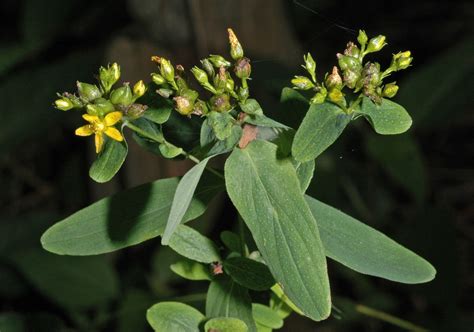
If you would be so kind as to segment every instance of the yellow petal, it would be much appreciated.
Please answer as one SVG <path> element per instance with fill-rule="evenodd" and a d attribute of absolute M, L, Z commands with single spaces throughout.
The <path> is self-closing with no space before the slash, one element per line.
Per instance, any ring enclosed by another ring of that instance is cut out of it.
<path fill-rule="evenodd" d="M 117 111 L 109 113 L 105 116 L 105 124 L 110 127 L 111 126 L 115 125 L 122 117 L 122 113 Z"/>
<path fill-rule="evenodd" d="M 103 147 L 104 141 L 103 137 L 101 133 L 97 133 L 99 134 L 95 134 L 95 139 L 96 153 L 102 152 L 101 151 Z"/>
<path fill-rule="evenodd" d="M 108 128 L 104 131 L 106 135 L 117 141 L 123 141 L 123 137 L 119 130 L 114 127 L 106 127 Z"/>
<path fill-rule="evenodd" d="M 83 114 L 82 117 L 87 121 L 91 123 L 97 121 L 99 121 L 99 117 L 94 115 L 87 114 Z"/>
<path fill-rule="evenodd" d="M 89 136 L 93 134 L 93 131 L 91 126 L 90 125 L 86 125 L 76 129 L 75 134 L 75 135 L 80 136 Z"/>

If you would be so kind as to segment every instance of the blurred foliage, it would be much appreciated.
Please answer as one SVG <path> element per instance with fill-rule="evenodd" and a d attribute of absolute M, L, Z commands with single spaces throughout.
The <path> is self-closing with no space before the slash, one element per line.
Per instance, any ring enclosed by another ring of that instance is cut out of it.
<path fill-rule="evenodd" d="M 396 101 L 404 105 L 414 118 L 414 127 L 407 135 L 374 139 L 364 121 L 357 121 L 339 141 L 318 159 L 314 185 L 308 189 L 310 194 L 333 205 L 376 228 L 394 235 L 394 239 L 430 260 L 438 271 L 437 278 L 429 284 L 407 287 L 354 273 L 342 266 L 329 262 L 333 293 L 339 297 L 337 317 L 318 325 L 329 331 L 398 331 L 386 323 L 364 317 L 354 309 L 355 302 L 388 312 L 430 329 L 444 331 L 464 331 L 472 328 L 472 254 L 469 250 L 474 237 L 472 200 L 474 184 L 472 131 L 474 123 L 471 107 L 472 84 L 469 79 L 474 73 L 472 26 L 474 11 L 471 1 L 402 1 L 364 5 L 345 0 L 335 1 L 285 1 L 289 21 L 303 49 L 318 56 L 318 72 L 325 72 L 336 62 L 335 53 L 349 36 L 356 38 L 354 29 L 363 28 L 368 32 L 379 32 L 389 37 L 394 49 L 405 48 L 413 51 L 414 65 L 407 73 Z M 105 49 L 115 35 L 127 35 L 138 29 L 142 38 L 147 38 L 147 33 L 133 15 L 135 2 L 115 1 L 4 0 L 0 4 L 0 154 L 0 321 L 0 331 L 149 331 L 143 312 L 154 302 L 177 299 L 204 310 L 203 296 L 182 298 L 181 294 L 205 292 L 205 283 L 189 283 L 167 268 L 176 261 L 176 254 L 167 249 L 158 249 L 158 241 L 153 241 L 112 254 L 93 257 L 55 256 L 40 250 L 39 236 L 56 220 L 95 200 L 87 186 L 87 146 L 71 134 L 78 123 L 68 117 L 60 117 L 51 105 L 56 92 L 72 87 L 75 79 L 88 79 L 100 64 L 105 64 Z M 266 112 L 279 121 L 296 127 L 304 115 L 297 105 L 278 104 L 281 89 L 289 84 L 290 74 L 296 70 L 266 59 L 254 61 L 254 79 L 251 83 Z M 198 222 L 215 236 L 221 229 L 216 220 L 228 225 L 235 219 L 224 201 L 217 205 L 214 214 L 206 214 Z M 197 140 L 175 117 L 170 135 L 177 141 Z M 287 325 L 311 332 L 316 326 L 292 316 Z"/>

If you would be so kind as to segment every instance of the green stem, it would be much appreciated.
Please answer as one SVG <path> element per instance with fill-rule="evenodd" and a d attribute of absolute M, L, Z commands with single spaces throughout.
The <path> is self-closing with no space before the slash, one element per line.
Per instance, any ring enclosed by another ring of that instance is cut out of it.
<path fill-rule="evenodd" d="M 375 318 L 405 329 L 409 331 L 418 332 L 427 332 L 428 330 L 424 328 L 407 321 L 391 315 L 387 313 L 359 304 L 354 307 L 356 311 L 367 316 Z"/>

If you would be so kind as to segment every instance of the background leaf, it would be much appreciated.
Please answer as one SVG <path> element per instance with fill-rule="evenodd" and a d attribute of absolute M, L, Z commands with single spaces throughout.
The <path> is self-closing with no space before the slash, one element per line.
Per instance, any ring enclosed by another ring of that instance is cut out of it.
<path fill-rule="evenodd" d="M 211 280 L 210 274 L 209 267 L 197 262 L 193 261 L 189 259 L 184 259 L 170 265 L 171 270 L 175 273 L 184 278 L 190 280 Z"/>
<path fill-rule="evenodd" d="M 260 252 L 277 282 L 281 283 L 288 297 L 309 317 L 315 320 L 326 319 L 330 312 L 330 295 L 325 256 L 315 221 L 304 199 L 294 167 L 289 159 L 277 160 L 277 145 L 264 141 L 253 141 L 243 150 L 235 149 L 227 161 L 225 167 L 226 186 L 229 196 L 249 228 Z"/>
<path fill-rule="evenodd" d="M 148 309 L 146 316 L 149 323 L 155 331 L 160 332 L 199 332 L 199 325 L 205 319 L 204 315 L 194 308 L 186 304 L 175 302 L 162 302 L 154 305 Z"/>
<path fill-rule="evenodd" d="M 224 260 L 224 269 L 227 274 L 231 276 L 234 281 L 247 288 L 258 291 L 261 291 L 269 289 L 276 283 L 268 268 L 265 264 L 256 261 L 245 257 L 232 257 Z"/>

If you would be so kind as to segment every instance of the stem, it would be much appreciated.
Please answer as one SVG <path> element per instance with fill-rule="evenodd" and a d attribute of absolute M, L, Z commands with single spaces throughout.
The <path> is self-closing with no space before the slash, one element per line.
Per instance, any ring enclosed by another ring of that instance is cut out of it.
<path fill-rule="evenodd" d="M 360 313 L 389 323 L 409 331 L 418 332 L 427 332 L 428 330 L 424 328 L 407 321 L 391 315 L 387 313 L 371 308 L 364 305 L 357 304 L 355 307 L 355 310 Z"/>

